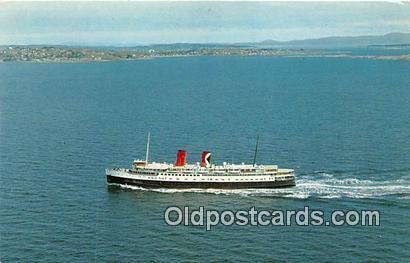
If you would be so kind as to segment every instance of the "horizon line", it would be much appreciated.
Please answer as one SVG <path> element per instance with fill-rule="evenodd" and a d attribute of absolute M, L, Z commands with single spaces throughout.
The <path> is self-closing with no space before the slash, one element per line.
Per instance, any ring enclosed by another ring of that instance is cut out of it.
<path fill-rule="evenodd" d="M 373 34 L 365 35 L 331 35 L 322 37 L 314 38 L 295 39 L 284 41 L 266 38 L 266 39 L 258 41 L 252 41 L 230 42 L 180 42 L 158 43 L 154 43 L 145 44 L 139 43 L 127 45 L 113 44 L 97 44 L 75 43 L 64 43 L 52 44 L 48 43 L 34 44 L 26 43 L 28 44 L 12 44 L 0 43 L 0 46 L 62 46 L 95 47 L 134 47 L 138 46 L 141 47 L 145 46 L 164 45 L 175 45 L 188 44 L 209 45 L 230 45 L 253 44 L 259 44 L 266 41 L 273 41 L 279 44 L 281 43 L 285 44 L 290 42 L 299 41 L 315 40 L 333 38 L 344 38 L 367 37 L 381 37 L 390 35 L 395 34 L 410 34 L 410 30 L 409 32 L 391 32 L 383 34 L 377 35 Z"/>

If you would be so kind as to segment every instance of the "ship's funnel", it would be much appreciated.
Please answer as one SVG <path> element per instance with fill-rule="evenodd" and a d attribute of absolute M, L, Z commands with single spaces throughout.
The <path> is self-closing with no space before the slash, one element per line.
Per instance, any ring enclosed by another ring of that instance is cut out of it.
<path fill-rule="evenodd" d="M 201 155 L 201 167 L 208 167 L 210 166 L 211 158 L 211 153 L 207 151 L 203 151 Z"/>
<path fill-rule="evenodd" d="M 184 150 L 178 150 L 177 154 L 177 158 L 176 161 L 175 166 L 184 166 L 186 161 L 186 151 Z"/>

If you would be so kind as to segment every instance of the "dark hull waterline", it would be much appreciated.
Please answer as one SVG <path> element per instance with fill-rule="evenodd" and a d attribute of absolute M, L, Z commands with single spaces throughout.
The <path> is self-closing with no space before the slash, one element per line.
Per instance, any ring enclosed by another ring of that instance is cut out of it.
<path fill-rule="evenodd" d="M 107 183 L 137 186 L 147 188 L 161 188 L 184 189 L 194 188 L 203 189 L 244 189 L 265 188 L 263 189 L 271 188 L 275 188 L 290 187 L 295 186 L 295 179 L 290 180 L 262 182 L 182 182 L 168 181 L 146 180 L 142 180 L 126 178 L 119 177 L 115 176 L 107 175 Z"/>

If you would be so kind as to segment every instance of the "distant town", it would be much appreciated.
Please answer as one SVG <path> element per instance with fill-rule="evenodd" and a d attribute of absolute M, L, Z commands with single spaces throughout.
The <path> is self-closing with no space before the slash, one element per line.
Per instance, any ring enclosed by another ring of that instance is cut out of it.
<path fill-rule="evenodd" d="M 352 55 L 347 51 L 337 51 L 314 49 L 292 48 L 271 48 L 244 46 L 225 46 L 221 45 L 209 46 L 182 44 L 182 46 L 164 45 L 157 45 L 145 47 L 112 48 L 106 47 L 81 47 L 59 46 L 4 46 L 0 47 L 0 62 L 7 62 L 11 61 L 22 62 L 52 62 L 56 63 L 73 62 L 91 62 L 121 60 L 131 60 L 148 59 L 162 57 L 210 56 L 264 56 L 287 57 L 342 57 L 393 60 L 410 60 L 410 54 L 391 56 L 384 55 L 372 56 L 366 56 Z"/>
<path fill-rule="evenodd" d="M 10 46 L 0 48 L 0 61 L 16 61 L 39 62 L 70 62 L 93 61 L 131 60 L 155 58 L 158 57 L 172 57 L 195 56 L 295 56 L 320 54 L 316 51 L 292 50 L 253 48 L 249 47 L 244 48 L 228 47 L 219 47 L 215 48 L 211 47 L 187 48 L 177 49 L 171 48 L 167 49 L 163 47 L 156 48 L 96 48 L 70 47 L 58 46 L 54 47 L 24 46 Z"/>

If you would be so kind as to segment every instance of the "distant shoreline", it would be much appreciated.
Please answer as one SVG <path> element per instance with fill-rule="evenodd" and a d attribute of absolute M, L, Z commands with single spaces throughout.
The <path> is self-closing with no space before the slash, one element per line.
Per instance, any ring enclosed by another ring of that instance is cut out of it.
<path fill-rule="evenodd" d="M 215 48 L 203 47 L 187 49 L 174 49 L 132 48 L 92 48 L 70 47 L 34 46 L 10 46 L 0 48 L 0 62 L 19 62 L 42 63 L 76 63 L 122 61 L 129 61 L 153 59 L 158 58 L 181 57 L 220 56 L 255 57 L 254 56 L 299 58 L 301 57 L 312 58 L 316 57 L 331 58 L 344 58 L 361 59 L 405 61 L 410 61 L 410 49 L 409 54 L 391 55 L 353 55 L 348 51 L 342 51 L 311 49 L 292 49 L 270 48 L 244 47 L 222 47 Z"/>

